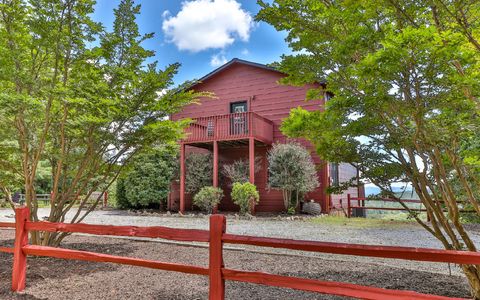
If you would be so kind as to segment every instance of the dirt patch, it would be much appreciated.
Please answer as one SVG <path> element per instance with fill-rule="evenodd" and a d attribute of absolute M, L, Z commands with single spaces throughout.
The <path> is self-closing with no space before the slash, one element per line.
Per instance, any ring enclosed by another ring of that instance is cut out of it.
<path fill-rule="evenodd" d="M 208 299 L 208 281 L 207 277 L 148 269 L 138 267 L 45 258 L 28 257 L 27 287 L 24 294 L 14 294 L 10 292 L 12 254 L 0 253 L 0 299 L 13 299 Z M 463 277 L 444 275 L 366 263 L 325 260 L 315 257 L 300 257 L 225 250 L 225 263 L 227 267 L 242 270 L 263 271 L 282 275 L 334 281 L 341 281 L 394 289 L 406 289 L 426 293 L 456 297 L 469 297 L 468 288 Z M 208 249 L 202 248 L 170 245 L 158 243 L 74 235 L 68 238 L 61 247 L 118 255 L 206 266 L 208 262 Z M 237 282 L 226 282 L 226 299 L 343 299 L 337 297 Z M 0 242 L 2 246 L 12 243 L 12 231 L 0 230 Z"/>

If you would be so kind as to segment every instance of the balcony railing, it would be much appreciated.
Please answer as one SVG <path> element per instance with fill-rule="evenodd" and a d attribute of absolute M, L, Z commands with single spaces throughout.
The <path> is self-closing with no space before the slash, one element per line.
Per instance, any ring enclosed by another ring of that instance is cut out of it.
<path fill-rule="evenodd" d="M 273 137 L 273 122 L 253 112 L 246 112 L 242 113 L 236 113 L 204 117 L 194 118 L 192 123 L 186 130 L 186 136 L 183 141 L 189 143 L 200 142 L 204 142 L 226 140 L 237 140 L 246 139 L 251 137 L 268 144 L 272 143 Z"/>

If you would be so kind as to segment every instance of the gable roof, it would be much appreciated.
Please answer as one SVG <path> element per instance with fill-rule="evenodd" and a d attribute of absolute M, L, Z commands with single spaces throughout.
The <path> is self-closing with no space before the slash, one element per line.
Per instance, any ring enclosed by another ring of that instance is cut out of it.
<path fill-rule="evenodd" d="M 195 80 L 189 85 L 184 89 L 188 90 L 191 89 L 195 86 L 209 79 L 224 70 L 235 64 L 241 64 L 254 67 L 259 68 L 266 70 L 275 72 L 283 75 L 287 75 L 287 74 L 267 65 L 249 61 L 237 58 L 233 58 L 233 59 L 221 66 L 214 70 L 197 80 Z M 317 83 L 325 88 L 327 83 L 322 81 L 318 82 Z M 332 93 L 328 92 L 329 94 L 333 95 Z"/>
<path fill-rule="evenodd" d="M 287 75 L 286 74 L 272 67 L 270 67 L 266 65 L 237 58 L 233 58 L 233 59 L 221 66 L 207 74 L 201 78 L 197 80 L 191 85 L 187 88 L 189 89 L 205 81 L 219 73 L 224 70 L 235 64 L 241 64 L 255 67 L 279 73 L 285 75 Z"/>

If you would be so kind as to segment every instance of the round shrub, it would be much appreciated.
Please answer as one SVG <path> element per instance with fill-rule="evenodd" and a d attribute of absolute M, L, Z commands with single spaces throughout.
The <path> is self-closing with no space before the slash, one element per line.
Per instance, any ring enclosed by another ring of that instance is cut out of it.
<path fill-rule="evenodd" d="M 200 191 L 194 196 L 193 200 L 193 204 L 206 212 L 211 213 L 214 207 L 219 204 L 224 195 L 222 189 L 211 186 L 207 186 L 200 189 Z"/>
<path fill-rule="evenodd" d="M 231 195 L 232 200 L 235 204 L 239 205 L 241 214 L 244 214 L 250 211 L 253 207 L 253 206 L 259 202 L 259 194 L 255 185 L 249 182 L 241 183 L 237 182 L 233 184 Z"/>

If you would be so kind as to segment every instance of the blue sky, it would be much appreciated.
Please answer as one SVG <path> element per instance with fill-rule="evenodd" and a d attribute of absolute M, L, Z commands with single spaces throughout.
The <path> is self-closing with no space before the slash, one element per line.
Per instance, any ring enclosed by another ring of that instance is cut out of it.
<path fill-rule="evenodd" d="M 256 23 L 253 19 L 259 8 L 255 0 L 187 0 L 181 1 L 173 0 L 137 0 L 136 3 L 141 5 L 141 14 L 136 18 L 141 33 L 155 32 L 155 37 L 144 43 L 145 47 L 156 52 L 155 58 L 161 67 L 177 62 L 182 64 L 174 83 L 179 84 L 187 80 L 198 79 L 225 62 L 235 57 L 261 63 L 269 63 L 279 60 L 281 54 L 291 52 L 284 41 L 285 33 L 276 31 L 272 26 L 262 22 Z M 98 0 L 93 19 L 102 23 L 109 31 L 112 27 L 114 18 L 113 9 L 117 6 L 119 1 L 105 0 Z"/>

